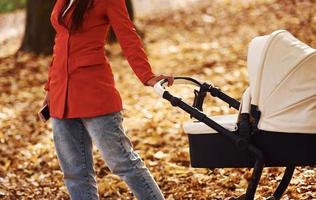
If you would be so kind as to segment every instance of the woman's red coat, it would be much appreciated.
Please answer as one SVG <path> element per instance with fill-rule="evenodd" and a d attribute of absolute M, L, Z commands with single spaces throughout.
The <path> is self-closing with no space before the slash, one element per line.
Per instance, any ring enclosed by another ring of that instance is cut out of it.
<path fill-rule="evenodd" d="M 104 48 L 109 26 L 112 26 L 115 33 L 122 48 L 123 53 L 135 73 L 141 82 L 146 85 L 147 80 L 151 79 L 154 75 L 145 53 L 140 39 L 129 17 L 125 3 L 125 0 L 94 0 L 93 7 L 88 10 L 84 16 L 84 21 L 81 29 L 75 32 L 70 32 L 70 27 L 71 15 L 75 9 L 73 5 L 64 16 L 65 25 L 58 22 L 58 16 L 66 0 L 57 0 L 51 14 L 51 22 L 56 32 L 54 49 L 52 61 L 49 68 L 48 79 L 44 87 L 45 90 L 49 91 L 49 104 L 50 114 L 52 117 L 61 118 L 94 117 L 100 115 L 115 112 L 122 110 L 122 101 L 118 90 L 116 89 L 110 63 L 105 54 L 105 48 Z"/>

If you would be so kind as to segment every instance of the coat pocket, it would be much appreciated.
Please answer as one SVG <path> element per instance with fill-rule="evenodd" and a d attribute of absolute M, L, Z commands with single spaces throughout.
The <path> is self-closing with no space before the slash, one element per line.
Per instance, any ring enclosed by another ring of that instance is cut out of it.
<path fill-rule="evenodd" d="M 106 64 L 108 62 L 106 57 L 102 54 L 103 55 L 94 54 L 90 54 L 92 55 L 77 56 L 74 58 L 69 60 L 69 65 L 70 63 L 69 69 L 69 73 L 73 73 L 76 69 L 83 68 L 87 68 L 96 66 L 102 66 Z"/>

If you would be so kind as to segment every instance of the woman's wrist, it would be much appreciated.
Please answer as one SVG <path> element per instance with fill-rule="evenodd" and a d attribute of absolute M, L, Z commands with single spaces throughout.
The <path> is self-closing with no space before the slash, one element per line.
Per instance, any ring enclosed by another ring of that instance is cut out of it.
<path fill-rule="evenodd" d="M 147 81 L 146 81 L 145 85 L 148 86 L 152 86 L 152 87 L 159 81 L 163 79 L 167 79 L 168 83 L 168 86 L 171 86 L 172 85 L 174 81 L 174 77 L 172 75 L 168 76 L 164 75 L 155 75 L 155 76 L 151 78 Z"/>
<path fill-rule="evenodd" d="M 149 81 L 158 76 L 154 74 L 153 74 L 148 78 L 147 79 L 144 83 L 145 86 L 151 86 L 147 83 L 149 83 Z"/>

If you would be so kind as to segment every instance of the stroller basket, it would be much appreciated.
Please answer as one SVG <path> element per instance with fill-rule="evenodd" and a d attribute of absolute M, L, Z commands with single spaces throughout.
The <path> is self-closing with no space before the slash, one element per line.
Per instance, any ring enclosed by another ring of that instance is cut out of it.
<path fill-rule="evenodd" d="M 250 43 L 248 51 L 248 65 L 250 85 L 245 92 L 240 102 L 224 93 L 219 89 L 210 84 L 188 77 L 175 77 L 175 84 L 192 84 L 199 88 L 196 92 L 194 103 L 190 106 L 179 98 L 172 95 L 165 89 L 166 80 L 159 81 L 154 87 L 156 92 L 163 98 L 169 101 L 173 106 L 178 107 L 190 114 L 196 120 L 188 122 L 183 125 L 184 131 L 188 134 L 191 166 L 201 168 L 229 168 L 254 167 L 253 173 L 245 194 L 237 199 L 253 200 L 264 167 L 286 167 L 283 178 L 270 200 L 275 199 L 280 199 L 288 186 L 296 166 L 311 166 L 316 164 L 316 59 L 316 50 L 302 43 L 287 31 L 281 30 L 265 36 L 257 37 Z M 204 114 L 202 107 L 206 93 L 222 100 L 240 112 L 236 115 L 216 116 L 209 117 Z"/>

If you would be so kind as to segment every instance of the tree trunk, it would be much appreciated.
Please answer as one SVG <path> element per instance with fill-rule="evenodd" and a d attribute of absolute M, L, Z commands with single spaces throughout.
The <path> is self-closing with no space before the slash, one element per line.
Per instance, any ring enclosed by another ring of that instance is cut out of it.
<path fill-rule="evenodd" d="M 55 31 L 51 25 L 50 20 L 51 11 L 54 5 L 55 0 L 28 0 L 26 9 L 27 9 L 26 23 L 26 27 L 22 44 L 19 51 L 26 51 L 31 52 L 37 54 L 43 54 L 47 55 L 52 53 L 53 49 L 54 41 Z M 126 4 L 131 20 L 135 19 L 134 18 L 134 12 L 132 2 L 131 0 L 126 0 Z M 109 34 L 109 38 L 108 39 L 109 43 L 116 42 L 116 37 L 111 27 Z M 138 33 L 142 36 L 144 34 Z"/>
<path fill-rule="evenodd" d="M 51 25 L 50 18 L 51 12 L 55 2 L 54 0 L 27 0 L 27 6 L 26 27 L 22 44 L 19 51 L 25 51 L 32 52 L 36 54 L 43 54 L 47 55 L 52 53 L 54 43 L 55 31 Z"/>

